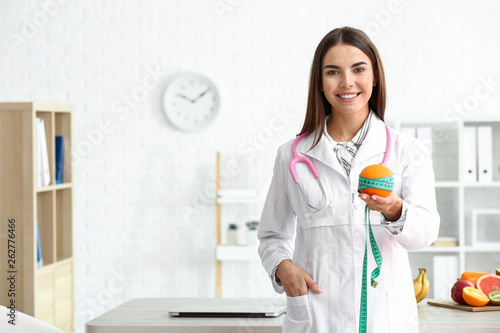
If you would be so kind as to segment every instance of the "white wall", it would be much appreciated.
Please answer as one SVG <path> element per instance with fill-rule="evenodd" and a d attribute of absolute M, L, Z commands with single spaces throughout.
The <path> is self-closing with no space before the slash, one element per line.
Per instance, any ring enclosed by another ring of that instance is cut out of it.
<path fill-rule="evenodd" d="M 445 118 L 499 115 L 500 96 L 500 29 L 498 1 L 415 0 L 411 1 L 248 1 L 243 0 L 173 1 L 70 1 L 66 0 L 0 1 L 0 101 L 32 101 L 69 103 L 74 106 L 75 298 L 77 332 L 83 332 L 85 322 L 130 298 L 143 297 L 214 297 L 214 211 L 213 190 L 216 151 L 222 151 L 223 168 L 234 157 L 240 166 L 238 173 L 230 179 L 229 187 L 256 187 L 264 183 L 271 172 L 276 148 L 299 131 L 306 102 L 309 69 L 316 45 L 327 32 L 336 27 L 349 25 L 365 29 L 380 50 L 386 70 L 388 90 L 387 118 L 390 122 L 399 117 Z M 217 120 L 208 128 L 198 133 L 184 134 L 170 126 L 163 115 L 160 103 L 162 91 L 169 76 L 183 70 L 204 73 L 216 82 L 222 95 L 222 108 Z M 231 281 L 223 296 L 270 296 L 274 293 L 258 262 L 251 265 L 225 265 L 224 280 Z M 270 128 L 269 122 L 277 116 L 286 128 Z M 258 217 L 258 212 L 250 210 L 244 219 Z M 155 83 L 154 88 L 144 89 L 144 80 Z M 243 272 L 244 280 L 237 278 Z"/>

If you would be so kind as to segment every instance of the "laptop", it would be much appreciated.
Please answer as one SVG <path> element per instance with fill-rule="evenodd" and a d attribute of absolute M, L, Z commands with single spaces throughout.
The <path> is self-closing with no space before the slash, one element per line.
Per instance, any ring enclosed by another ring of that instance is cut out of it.
<path fill-rule="evenodd" d="M 251 318 L 276 317 L 285 312 L 286 306 L 281 305 L 267 304 L 264 306 L 259 306 L 251 304 L 245 305 L 241 304 L 239 305 L 203 305 L 183 306 L 171 309 L 168 314 L 173 317 L 236 317 Z"/>

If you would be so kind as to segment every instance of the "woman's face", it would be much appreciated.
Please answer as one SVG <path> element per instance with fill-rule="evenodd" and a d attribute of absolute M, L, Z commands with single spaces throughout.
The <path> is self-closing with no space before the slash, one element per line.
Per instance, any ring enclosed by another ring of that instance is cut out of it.
<path fill-rule="evenodd" d="M 368 113 L 369 108 L 368 103 L 372 93 L 372 89 L 374 85 L 374 75 L 372 65 L 370 60 L 366 54 L 356 47 L 344 44 L 339 44 L 330 48 L 327 52 L 323 60 L 322 67 L 322 89 L 326 98 L 332 106 L 332 113 L 352 114 L 360 111 Z"/>

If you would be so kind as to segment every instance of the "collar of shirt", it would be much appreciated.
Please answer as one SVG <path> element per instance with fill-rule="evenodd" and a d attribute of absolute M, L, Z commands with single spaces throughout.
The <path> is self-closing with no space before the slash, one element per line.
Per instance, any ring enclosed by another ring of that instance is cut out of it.
<path fill-rule="evenodd" d="M 346 142 L 337 142 L 332 139 L 327 130 L 327 126 L 330 116 L 326 119 L 323 133 L 331 144 L 333 149 L 336 154 L 340 164 L 342 165 L 347 175 L 349 175 L 351 162 L 365 138 L 371 123 L 371 119 L 373 116 L 373 112 L 374 111 L 370 110 L 369 114 L 360 130 L 356 134 L 350 141 Z"/>

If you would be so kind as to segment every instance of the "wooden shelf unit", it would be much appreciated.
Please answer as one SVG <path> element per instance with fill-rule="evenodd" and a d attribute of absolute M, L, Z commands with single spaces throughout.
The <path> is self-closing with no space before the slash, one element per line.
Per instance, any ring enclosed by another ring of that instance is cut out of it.
<path fill-rule="evenodd" d="M 0 305 L 7 306 L 14 300 L 16 310 L 38 318 L 67 332 L 73 332 L 74 313 L 73 292 L 74 287 L 73 244 L 73 197 L 71 156 L 72 142 L 72 109 L 70 105 L 35 103 L 0 103 L 0 159 L 2 163 L 0 178 L 0 269 L 4 276 L 9 271 L 15 272 L 15 296 L 9 296 L 7 292 L 0 293 Z M 37 187 L 36 117 L 44 119 L 50 174 L 49 186 Z M 65 141 L 64 160 L 64 179 L 62 184 L 55 184 L 55 136 L 63 136 Z M 44 266 L 37 268 L 37 237 L 36 230 L 37 220 Z M 15 249 L 15 264 L 11 268 L 8 261 L 8 239 L 15 241 L 12 245 Z M 0 290 L 5 291 L 10 288 L 10 282 L 3 277 L 0 281 Z M 9 229 L 8 224 L 9 219 L 15 219 L 15 229 Z"/>

